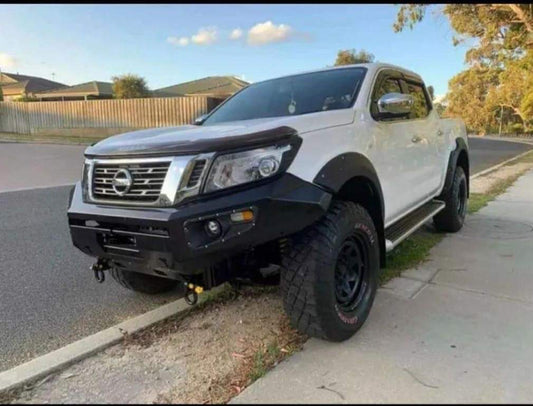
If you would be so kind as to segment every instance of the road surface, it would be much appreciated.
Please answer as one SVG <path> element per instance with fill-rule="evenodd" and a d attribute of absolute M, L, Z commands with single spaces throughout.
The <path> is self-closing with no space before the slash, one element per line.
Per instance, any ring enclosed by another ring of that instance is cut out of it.
<path fill-rule="evenodd" d="M 82 151 L 86 147 L 55 145 L 0 143 L 0 344 L 0 372 L 48 352 L 177 298 L 177 294 L 167 294 L 156 297 L 140 295 L 122 288 L 111 280 L 98 285 L 89 269 L 93 261 L 71 245 L 66 218 L 67 198 L 70 187 L 60 185 L 71 184 L 79 179 L 81 173 Z M 533 147 L 532 145 L 479 139 L 471 139 L 471 165 L 475 173 Z"/>

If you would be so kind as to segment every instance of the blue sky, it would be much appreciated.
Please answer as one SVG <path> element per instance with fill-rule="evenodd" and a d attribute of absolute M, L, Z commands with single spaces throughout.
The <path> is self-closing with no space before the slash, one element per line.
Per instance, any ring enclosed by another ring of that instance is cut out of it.
<path fill-rule="evenodd" d="M 154 89 L 206 76 L 233 74 L 251 82 L 332 65 L 339 49 L 364 49 L 374 54 L 377 61 L 393 63 L 413 70 L 422 75 L 428 85 L 434 85 L 437 96 L 445 93 L 449 79 L 464 68 L 465 47 L 452 45 L 453 32 L 446 17 L 437 11 L 440 6 L 433 6 L 424 21 L 411 30 L 395 34 L 392 29 L 398 7 L 384 4 L 362 5 L 167 5 L 0 5 L 1 24 L 0 29 L 0 70 L 46 77 L 70 85 L 93 80 L 110 81 L 112 75 L 134 73 L 145 77 L 150 88 Z"/>

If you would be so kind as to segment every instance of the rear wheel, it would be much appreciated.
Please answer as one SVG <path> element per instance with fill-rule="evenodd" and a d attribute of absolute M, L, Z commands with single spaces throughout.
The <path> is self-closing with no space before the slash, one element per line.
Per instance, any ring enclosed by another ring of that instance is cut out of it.
<path fill-rule="evenodd" d="M 177 287 L 178 281 L 149 275 L 136 272 L 127 271 L 116 268 L 112 268 L 110 272 L 114 280 L 124 287 L 131 290 L 148 294 L 154 294 L 163 293 L 174 289 Z"/>
<path fill-rule="evenodd" d="M 378 236 L 371 218 L 364 208 L 351 202 L 337 201 L 323 218 L 313 225 L 293 237 L 293 243 L 289 252 L 284 255 L 281 282 L 281 287 L 284 298 L 284 307 L 294 327 L 306 334 L 332 341 L 343 341 L 352 336 L 364 323 L 369 313 L 376 293 L 379 264 L 379 249 Z"/>
<path fill-rule="evenodd" d="M 466 175 L 462 167 L 457 166 L 455 170 L 453 182 L 445 196 L 443 196 L 446 207 L 433 217 L 434 224 L 437 230 L 447 232 L 457 232 L 462 228 L 467 210 L 467 197 L 468 191 Z"/>

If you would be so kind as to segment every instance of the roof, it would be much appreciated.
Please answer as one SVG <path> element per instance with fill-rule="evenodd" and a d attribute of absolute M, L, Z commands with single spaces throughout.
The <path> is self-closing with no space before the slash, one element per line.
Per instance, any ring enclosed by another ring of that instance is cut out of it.
<path fill-rule="evenodd" d="M 2 80 L 6 77 L 10 78 L 11 82 L 2 85 L 2 89 L 5 95 L 13 94 L 30 93 L 40 92 L 66 86 L 64 84 L 46 79 L 27 75 L 22 75 L 2 72 Z"/>
<path fill-rule="evenodd" d="M 232 94 L 247 86 L 250 83 L 247 82 L 232 76 L 211 76 L 175 85 L 154 90 L 154 95 L 159 96 L 177 96 L 197 94 L 206 94 L 223 95 Z"/>
<path fill-rule="evenodd" d="M 293 76 L 302 74 L 315 73 L 319 72 L 350 68 L 357 67 L 362 67 L 366 68 L 370 71 L 374 72 L 383 68 L 388 68 L 400 71 L 408 75 L 411 75 L 421 80 L 421 76 L 414 72 L 396 65 L 386 63 L 378 62 L 373 63 L 364 63 L 348 65 L 344 65 L 324 68 L 307 71 L 300 72 L 288 75 L 281 76 L 267 80 L 278 79 L 284 77 Z"/>
<path fill-rule="evenodd" d="M 113 94 L 112 87 L 112 83 L 108 82 L 92 81 L 88 82 L 53 90 L 42 92 L 35 95 L 40 98 L 55 97 L 92 96 L 110 96 Z"/>

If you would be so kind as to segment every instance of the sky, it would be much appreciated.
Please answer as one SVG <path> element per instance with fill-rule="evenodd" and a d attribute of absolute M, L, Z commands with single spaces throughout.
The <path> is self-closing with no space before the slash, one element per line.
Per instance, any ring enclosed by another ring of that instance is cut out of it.
<path fill-rule="evenodd" d="M 383 4 L 351 5 L 347 4 L 293 5 L 210 4 L 194 5 L 175 4 L 133 5 L 42 5 L 0 5 L 0 67 L 2 71 L 43 77 L 70 85 L 96 80 L 110 82 L 112 76 L 128 73 L 137 74 L 145 78 L 149 87 L 155 89 L 212 75 L 233 75 L 252 82 L 333 65 L 338 51 L 342 49 L 363 49 L 374 54 L 377 61 L 392 63 L 419 73 L 428 85 L 434 85 L 436 95 L 445 95 L 449 78 L 464 69 L 465 46 L 454 47 L 452 43 L 453 31 L 438 5 L 431 6 L 425 19 L 411 30 L 395 33 L 392 28 L 398 6 Z"/>

